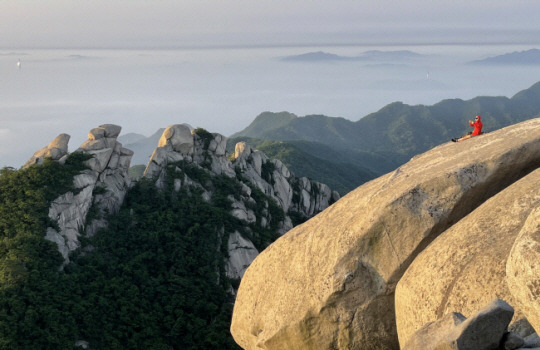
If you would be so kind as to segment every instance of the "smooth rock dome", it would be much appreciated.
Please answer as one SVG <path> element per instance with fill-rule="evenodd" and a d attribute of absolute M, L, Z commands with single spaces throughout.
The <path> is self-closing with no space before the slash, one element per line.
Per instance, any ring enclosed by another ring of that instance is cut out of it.
<path fill-rule="evenodd" d="M 233 315 L 231 331 L 236 342 L 245 349 L 353 349 L 399 349 L 395 319 L 394 290 L 402 275 L 417 255 L 440 234 L 478 207 L 489 198 L 540 166 L 540 119 L 534 119 L 459 143 L 446 143 L 415 157 L 395 171 L 361 186 L 309 221 L 291 230 L 259 255 L 245 273 L 239 289 Z"/>

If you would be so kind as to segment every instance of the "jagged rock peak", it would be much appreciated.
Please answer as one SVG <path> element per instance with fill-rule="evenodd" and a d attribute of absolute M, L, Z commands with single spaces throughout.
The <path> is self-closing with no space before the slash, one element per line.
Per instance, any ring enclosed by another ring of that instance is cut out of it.
<path fill-rule="evenodd" d="M 217 175 L 224 175 L 239 182 L 241 193 L 231 197 L 231 215 L 249 225 L 258 225 L 266 229 L 269 222 L 275 220 L 268 209 L 268 203 L 256 203 L 257 194 L 253 193 L 252 188 L 256 188 L 269 197 L 284 211 L 284 219 L 279 221 L 277 233 L 282 235 L 293 227 L 292 215 L 299 221 L 313 216 L 326 208 L 339 199 L 339 194 L 323 184 L 304 178 L 296 178 L 281 161 L 270 159 L 263 153 L 242 142 L 237 144 L 233 159 L 227 159 L 226 148 L 227 138 L 217 133 L 211 133 L 201 128 L 190 131 L 188 126 L 176 124 L 166 128 L 144 172 L 144 176 L 155 180 L 158 187 L 163 189 L 167 174 L 166 168 L 170 165 L 176 166 L 174 176 L 179 175 L 174 180 L 174 188 L 177 192 L 182 188 L 194 187 L 204 191 L 202 195 L 205 200 L 212 200 L 212 186 L 207 184 L 212 180 L 191 179 L 179 169 L 188 164 L 207 172 L 211 178 Z M 246 268 L 258 253 L 252 242 L 243 237 L 237 232 L 229 232 L 229 258 L 227 262 L 227 274 L 234 279 L 241 278 Z M 253 206 L 258 204 L 266 207 L 260 217 L 256 217 Z"/>
<path fill-rule="evenodd" d="M 121 130 L 121 127 L 113 124 L 105 124 L 91 130 L 88 135 L 88 140 L 82 143 L 77 151 L 93 155 L 93 158 L 87 162 L 91 169 L 96 171 L 101 172 L 107 168 L 115 169 L 119 167 L 127 171 L 133 154 L 131 150 L 122 147 L 122 144 L 117 141 L 117 138 Z"/>
<path fill-rule="evenodd" d="M 153 153 L 143 175 L 148 178 L 158 178 L 157 183 L 158 187 L 162 187 L 164 173 L 162 172 L 168 164 L 184 160 L 198 165 L 203 164 L 209 164 L 211 171 L 217 174 L 224 174 L 230 177 L 235 177 L 235 172 L 231 163 L 226 158 L 226 147 L 227 137 L 217 133 L 212 133 L 200 128 L 192 130 L 185 124 L 174 124 L 165 129 L 159 141 L 158 146 Z"/>
<path fill-rule="evenodd" d="M 250 155 L 253 151 L 251 147 L 245 142 L 238 142 L 235 146 L 235 150 L 234 159 L 236 160 L 242 157 L 244 158 Z"/>
<path fill-rule="evenodd" d="M 117 212 L 131 183 L 128 171 L 133 152 L 125 148 L 116 140 L 121 130 L 120 126 L 109 124 L 105 124 L 91 130 L 88 135 L 88 139 L 75 151 L 92 155 L 90 159 L 84 162 L 89 167 L 74 177 L 73 182 L 76 191 L 63 194 L 53 201 L 49 209 L 49 217 L 58 223 L 59 232 L 50 226 L 47 230 L 45 238 L 56 243 L 66 262 L 69 262 L 69 253 L 80 246 L 79 237 L 84 233 L 90 235 L 107 225 L 103 214 Z M 62 134 L 49 144 L 47 150 L 66 149 L 63 157 L 67 157 L 67 143 L 69 139 L 69 135 Z M 91 222 L 87 222 L 87 214 L 92 206 L 97 206 L 97 216 Z"/>
<path fill-rule="evenodd" d="M 26 168 L 31 165 L 36 164 L 41 164 L 45 158 L 50 158 L 56 161 L 64 161 L 68 153 L 68 144 L 70 139 L 70 135 L 63 133 L 59 135 L 45 147 L 35 152 L 33 156 L 26 162 L 23 168 Z"/>
<path fill-rule="evenodd" d="M 327 185 L 309 179 L 305 177 L 300 178 L 296 178 L 280 160 L 276 159 L 269 159 L 264 153 L 253 149 L 245 142 L 240 142 L 235 145 L 235 151 L 233 164 L 249 182 L 256 185 L 262 191 L 275 199 L 286 212 L 292 209 L 298 212 L 303 213 L 306 217 L 310 217 L 327 207 L 329 203 L 335 203 L 340 197 L 336 191 L 332 191 Z"/>

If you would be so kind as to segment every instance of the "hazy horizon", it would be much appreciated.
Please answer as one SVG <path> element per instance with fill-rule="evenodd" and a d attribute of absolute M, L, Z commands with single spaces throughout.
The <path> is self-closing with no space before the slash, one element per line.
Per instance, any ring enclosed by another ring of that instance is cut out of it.
<path fill-rule="evenodd" d="M 397 101 L 409 104 L 432 104 L 447 98 L 469 99 L 479 95 L 511 96 L 540 80 L 538 66 L 474 67 L 465 65 L 471 60 L 540 47 L 540 25 L 534 15 L 540 11 L 540 1 L 467 1 L 437 2 L 422 0 L 404 2 L 367 0 L 361 1 L 300 0 L 286 3 L 270 0 L 207 1 L 175 0 L 90 1 L 54 0 L 43 2 L 4 0 L 0 4 L 0 164 L 20 167 L 36 150 L 45 146 L 60 133 L 71 134 L 70 152 L 82 143 L 90 129 L 104 123 L 114 123 L 123 126 L 122 134 L 133 132 L 149 136 L 160 128 L 183 122 L 228 136 L 244 128 L 260 113 L 287 111 L 298 115 L 321 114 L 355 120 Z M 409 49 L 422 55 L 417 61 L 283 62 L 280 57 L 319 51 L 346 56 L 355 56 L 374 49 L 388 51 Z"/>

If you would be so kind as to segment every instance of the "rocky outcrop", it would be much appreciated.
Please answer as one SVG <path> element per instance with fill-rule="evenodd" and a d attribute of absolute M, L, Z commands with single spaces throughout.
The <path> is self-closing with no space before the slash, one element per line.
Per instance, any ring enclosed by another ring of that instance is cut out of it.
<path fill-rule="evenodd" d="M 534 332 L 525 337 L 508 330 L 507 326 L 513 314 L 513 308 L 503 300 L 496 299 L 481 310 L 472 315 L 469 319 L 459 313 L 452 312 L 435 321 L 429 322 L 416 331 L 409 339 L 406 345 L 401 350 L 483 350 L 492 350 L 496 349 L 511 350 L 540 349 L 540 337 Z"/>
<path fill-rule="evenodd" d="M 221 174 L 238 182 L 238 192 L 230 195 L 228 199 L 231 204 L 230 214 L 243 222 L 247 233 L 253 235 L 253 228 L 263 231 L 276 230 L 278 234 L 283 234 L 293 227 L 293 220 L 291 216 L 307 219 L 323 210 L 339 198 L 339 194 L 323 184 L 304 178 L 297 178 L 278 160 L 271 160 L 261 152 L 253 149 L 244 142 L 237 144 L 234 156 L 228 158 L 226 152 L 227 138 L 217 133 L 210 133 L 203 129 L 190 130 L 189 126 L 176 124 L 166 128 L 144 172 L 146 178 L 155 179 L 157 187 L 164 189 L 167 173 L 174 177 L 174 190 L 195 188 L 201 191 L 204 199 L 208 201 L 212 200 L 215 191 L 212 184 L 212 179 Z M 250 239 L 238 231 L 228 232 L 228 258 L 226 262 L 226 271 L 229 278 L 238 279 L 242 277 L 247 267 L 258 254 L 258 250 Z M 259 191 L 274 201 L 285 214 L 276 225 L 277 217 L 272 213 L 271 205 L 266 198 L 261 198 L 253 191 Z M 186 164 L 205 173 L 204 179 L 191 177 L 180 169 Z M 176 168 L 173 173 L 167 171 L 169 166 Z"/>
<path fill-rule="evenodd" d="M 512 335 L 507 337 L 507 327 L 513 315 L 514 311 L 512 307 L 503 300 L 496 299 L 468 319 L 459 313 L 450 313 L 444 316 L 438 321 L 428 323 L 415 332 L 402 350 L 464 350 L 468 349 L 475 350 L 488 350 L 499 349 L 502 342 L 504 350 L 504 344 L 508 345 L 507 349 L 517 349 L 525 343 L 521 337 Z"/>
<path fill-rule="evenodd" d="M 540 207 L 538 204 L 534 211 L 531 212 L 514 243 L 512 250 L 506 264 L 506 280 L 517 305 L 519 306 L 532 326 L 538 331 L 540 331 Z M 537 180 L 537 187 L 540 182 Z"/>
<path fill-rule="evenodd" d="M 239 288 L 232 321 L 231 331 L 237 343 L 245 349 L 314 349 L 352 348 L 361 349 L 399 349 L 395 320 L 394 290 L 402 275 L 418 254 L 438 236 L 494 195 L 540 166 L 540 119 L 534 119 L 457 144 L 447 143 L 416 157 L 395 171 L 363 185 L 309 221 L 291 230 L 259 255 L 247 270 Z"/>
<path fill-rule="evenodd" d="M 506 281 L 506 262 L 516 239 L 533 209 L 540 207 L 540 168 L 505 189 L 485 202 L 478 208 L 442 234 L 421 253 L 409 267 L 397 286 L 395 295 L 396 319 L 400 344 L 405 344 L 413 333 L 425 323 L 439 319 L 445 314 L 454 310 L 467 315 L 473 313 L 477 308 L 495 298 L 502 298 L 516 308 L 514 322 L 525 318 L 523 310 L 513 295 L 525 289 L 521 283 L 508 288 Z"/>
<path fill-rule="evenodd" d="M 57 244 L 60 252 L 67 263 L 69 260 L 69 253 L 80 246 L 79 237 L 84 233 L 91 235 L 101 228 L 106 226 L 105 214 L 113 213 L 119 210 L 131 182 L 128 173 L 132 152 L 121 145 L 116 139 L 122 127 L 110 124 L 105 124 L 90 131 L 88 138 L 75 152 L 79 152 L 91 155 L 90 159 L 84 163 L 89 167 L 74 177 L 73 182 L 75 190 L 61 195 L 52 202 L 49 211 L 49 217 L 58 223 L 59 231 L 49 226 L 45 238 Z M 48 154 L 58 154 L 51 159 L 61 161 L 67 154 L 67 143 L 70 135 L 62 134 L 43 150 L 36 152 L 29 162 L 33 164 L 42 162 L 41 157 L 48 157 Z M 93 217 L 87 217 L 92 207 L 94 212 Z M 56 152 L 57 148 L 63 152 Z"/>
<path fill-rule="evenodd" d="M 145 177 L 158 179 L 157 186 L 162 187 L 165 174 L 164 170 L 168 164 L 185 160 L 186 162 L 200 165 L 204 163 L 207 166 L 216 174 L 224 174 L 230 177 L 235 177 L 235 172 L 231 163 L 226 159 L 225 149 L 227 138 L 219 134 L 211 134 L 206 131 L 201 131 L 201 136 L 191 132 L 190 128 L 184 124 L 177 124 L 169 126 L 165 129 L 157 147 L 151 157 L 144 174 Z"/>
<path fill-rule="evenodd" d="M 35 152 L 33 156 L 26 162 L 23 168 L 26 168 L 31 165 L 36 164 L 41 164 L 45 158 L 50 158 L 55 161 L 64 162 L 67 157 L 68 153 L 68 146 L 70 135 L 66 134 L 60 134 L 50 143 L 45 147 Z"/>
<path fill-rule="evenodd" d="M 257 186 L 261 191 L 274 199 L 286 213 L 292 211 L 302 215 L 307 218 L 312 216 L 339 199 L 339 194 L 331 189 L 326 185 L 318 182 L 312 181 L 305 177 L 297 178 L 293 175 L 281 161 L 277 159 L 269 159 L 264 153 L 253 149 L 243 141 L 236 144 L 233 165 L 248 182 Z"/>

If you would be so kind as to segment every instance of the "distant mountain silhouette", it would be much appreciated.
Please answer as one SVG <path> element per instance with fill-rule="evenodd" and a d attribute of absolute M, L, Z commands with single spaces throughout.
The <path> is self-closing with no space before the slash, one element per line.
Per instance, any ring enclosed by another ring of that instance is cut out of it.
<path fill-rule="evenodd" d="M 360 55 L 356 56 L 343 56 L 331 53 L 320 51 L 282 57 L 281 60 L 286 61 L 315 62 L 334 61 L 375 61 L 379 62 L 396 61 L 400 61 L 425 57 L 423 55 L 406 50 L 391 51 L 370 50 L 372 51 L 367 51 Z"/>
<path fill-rule="evenodd" d="M 342 56 L 334 54 L 333 54 L 320 51 L 316 52 L 311 52 L 303 54 L 283 57 L 282 60 L 285 61 L 306 61 L 310 62 L 317 61 L 324 61 L 347 60 L 358 60 L 358 57 L 352 57 Z"/>
<path fill-rule="evenodd" d="M 142 140 L 146 138 L 144 135 L 136 133 L 127 133 L 127 134 L 120 136 L 119 136 L 118 140 L 123 144 L 129 144 L 137 142 Z"/>
<path fill-rule="evenodd" d="M 492 57 L 487 58 L 482 60 L 478 60 L 470 62 L 471 64 L 484 65 L 540 65 L 540 50 L 536 49 L 530 49 L 530 50 L 518 52 L 514 52 Z"/>
<path fill-rule="evenodd" d="M 118 138 L 118 141 L 122 143 L 124 147 L 134 151 L 134 154 L 131 161 L 131 165 L 145 165 L 149 162 L 150 157 L 157 146 L 160 138 L 163 133 L 164 128 L 160 128 L 155 133 L 148 137 L 138 134 L 127 134 Z"/>

